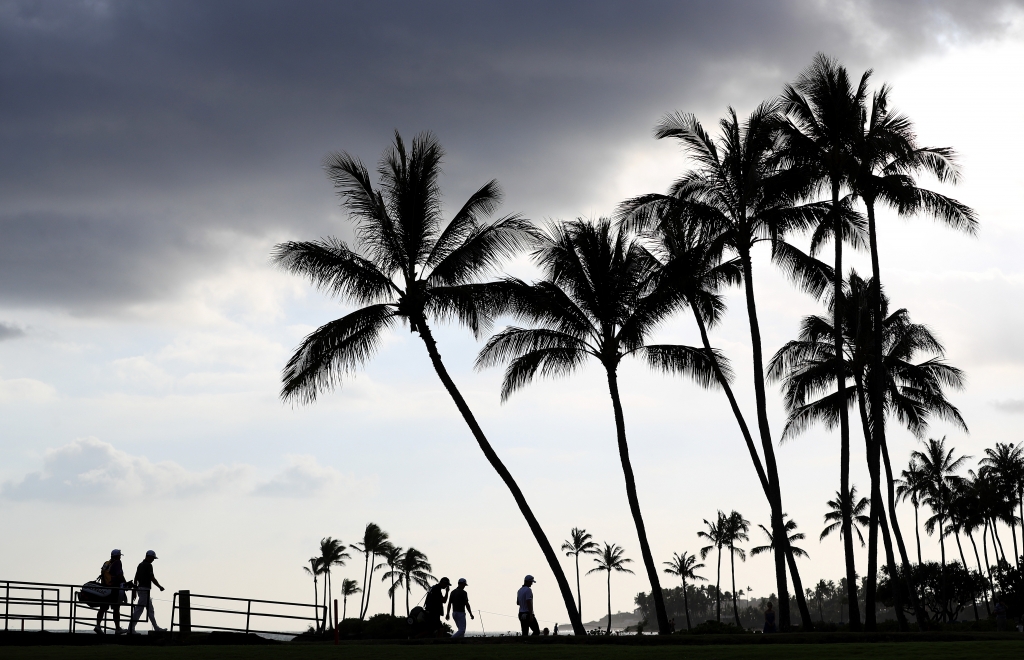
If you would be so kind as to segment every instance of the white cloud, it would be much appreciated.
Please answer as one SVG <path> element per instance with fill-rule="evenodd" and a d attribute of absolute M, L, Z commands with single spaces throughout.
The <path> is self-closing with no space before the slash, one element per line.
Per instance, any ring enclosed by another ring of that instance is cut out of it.
<path fill-rule="evenodd" d="M 0 403 L 22 402 L 35 403 L 50 401 L 56 398 L 57 392 L 54 387 L 41 381 L 29 378 L 18 378 L 16 379 L 0 380 Z"/>
<path fill-rule="evenodd" d="M 995 401 L 992 405 L 998 410 L 1009 413 L 1024 413 L 1024 399 L 1006 399 L 1008 400 Z"/>
<path fill-rule="evenodd" d="M 341 490 L 372 488 L 376 485 L 369 481 L 357 483 L 354 479 L 346 477 L 333 467 L 320 465 L 315 457 L 307 455 L 288 455 L 288 466 L 271 479 L 256 486 L 253 493 L 260 496 L 300 498 L 317 496 L 324 493 Z"/>

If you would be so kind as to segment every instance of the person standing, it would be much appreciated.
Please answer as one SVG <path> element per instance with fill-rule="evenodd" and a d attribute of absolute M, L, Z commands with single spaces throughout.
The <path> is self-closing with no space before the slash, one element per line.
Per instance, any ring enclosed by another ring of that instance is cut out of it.
<path fill-rule="evenodd" d="M 101 582 L 106 586 L 110 587 L 112 591 L 110 603 L 101 605 L 96 618 L 95 633 L 103 634 L 101 623 L 108 609 L 112 609 L 115 626 L 115 634 L 124 634 L 120 624 L 120 607 L 125 579 L 121 558 L 121 552 L 118 548 L 111 551 L 110 559 L 101 566 Z"/>
<path fill-rule="evenodd" d="M 777 632 L 776 623 L 776 614 L 773 608 L 773 602 L 768 601 L 764 616 L 764 624 L 763 633 L 773 633 Z"/>
<path fill-rule="evenodd" d="M 536 579 L 531 575 L 525 575 L 523 586 L 518 590 L 516 603 L 519 607 L 519 612 L 518 616 L 521 626 L 524 639 L 532 629 L 532 636 L 538 636 L 540 633 L 539 625 L 534 613 L 534 604 L 532 586 Z"/>
<path fill-rule="evenodd" d="M 440 581 L 429 589 L 426 596 L 424 607 L 431 630 L 431 633 L 436 636 L 441 632 L 441 618 L 444 613 L 444 607 L 447 600 L 450 587 L 450 580 L 446 577 L 442 577 Z"/>
<path fill-rule="evenodd" d="M 449 595 L 446 621 L 453 615 L 458 630 L 452 635 L 452 639 L 465 637 L 466 629 L 466 613 L 468 612 L 471 619 L 475 619 L 472 613 L 468 598 L 468 593 L 464 590 L 468 585 L 466 578 L 459 578 L 456 589 Z"/>
<path fill-rule="evenodd" d="M 155 577 L 153 569 L 153 561 L 158 558 L 153 550 L 148 550 L 145 559 L 138 565 L 134 581 L 138 594 L 138 600 L 133 612 L 128 630 L 129 634 L 135 634 L 135 628 L 144 611 L 155 632 L 164 632 L 165 630 L 157 625 L 151 594 L 152 586 L 156 585 L 161 591 L 165 590 Z"/>

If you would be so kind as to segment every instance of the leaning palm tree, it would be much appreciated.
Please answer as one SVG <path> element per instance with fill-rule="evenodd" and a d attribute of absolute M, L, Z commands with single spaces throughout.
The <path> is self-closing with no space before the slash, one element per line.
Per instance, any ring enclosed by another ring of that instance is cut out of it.
<path fill-rule="evenodd" d="M 682 298 L 660 274 L 658 261 L 638 242 L 604 218 L 596 222 L 578 220 L 560 225 L 551 224 L 532 257 L 542 270 L 545 279 L 534 285 L 508 280 L 514 291 L 506 298 L 508 311 L 535 327 L 508 327 L 489 339 L 476 361 L 479 368 L 507 362 L 501 394 L 503 400 L 539 376 L 562 376 L 581 368 L 588 358 L 596 358 L 605 371 L 614 417 L 619 455 L 630 509 L 636 529 L 661 635 L 670 632 L 657 570 L 647 537 L 630 458 L 617 371 L 623 359 L 632 355 L 646 361 L 650 367 L 690 376 L 705 388 L 716 383 L 713 370 L 703 349 L 686 346 L 646 344 L 647 339 L 666 318 L 683 306 Z"/>
<path fill-rule="evenodd" d="M 491 181 L 472 194 L 446 225 L 442 220 L 439 178 L 443 149 L 430 133 L 415 137 L 410 150 L 396 133 L 394 146 L 383 155 L 378 168 L 380 183 L 375 186 L 365 165 L 345 152 L 329 155 L 324 165 L 356 227 L 356 244 L 354 248 L 335 238 L 309 242 L 286 242 L 275 247 L 274 260 L 285 269 L 308 278 L 318 288 L 360 306 L 354 311 L 319 328 L 304 339 L 284 370 L 282 397 L 287 400 L 311 403 L 323 392 L 331 389 L 371 358 L 380 345 L 385 331 L 403 322 L 422 339 L 434 369 L 486 457 L 510 491 L 555 576 L 575 634 L 585 634 L 568 583 L 553 550 L 517 483 L 494 451 L 442 361 L 429 322 L 455 320 L 479 334 L 489 326 L 491 302 L 500 297 L 492 284 L 482 284 L 479 279 L 529 242 L 530 225 L 519 216 L 508 216 L 490 224 L 482 220 L 496 208 L 502 196 L 497 182 Z"/>
<path fill-rule="evenodd" d="M 599 545 L 592 540 L 592 535 L 583 529 L 573 527 L 570 533 L 570 538 L 562 544 L 561 549 L 567 557 L 573 557 L 575 562 L 576 575 L 577 581 L 577 609 L 582 617 L 579 564 L 579 554 L 597 554 L 599 551 Z"/>
<path fill-rule="evenodd" d="M 361 592 L 361 589 L 355 580 L 347 579 L 343 579 L 340 592 L 343 599 L 343 608 L 342 619 L 345 620 L 347 613 L 347 597 L 355 594 Z"/>
<path fill-rule="evenodd" d="M 698 575 L 694 572 L 706 566 L 702 563 L 697 563 L 697 558 L 684 551 L 681 556 L 679 553 L 674 553 L 672 561 L 663 563 L 669 568 L 662 569 L 664 573 L 677 576 L 681 579 L 684 599 L 684 607 L 687 623 L 687 630 L 692 629 L 688 604 L 687 589 L 687 579 L 694 581 L 707 581 L 704 577 Z"/>
<path fill-rule="evenodd" d="M 716 595 L 716 621 L 721 622 L 721 593 L 720 589 L 721 565 L 721 552 L 723 547 L 728 544 L 729 534 L 729 521 L 723 512 L 719 511 L 718 516 L 713 523 L 704 518 L 706 529 L 697 532 L 698 537 L 708 541 L 709 545 L 701 548 L 700 552 L 702 561 L 713 550 L 718 550 L 717 567 L 715 591 Z"/>
<path fill-rule="evenodd" d="M 318 577 L 323 574 L 322 561 L 321 557 L 311 557 L 308 561 L 309 566 L 303 566 L 303 571 L 313 578 L 314 586 L 314 611 L 316 614 L 319 627 L 319 621 L 320 617 L 319 610 Z"/>
<path fill-rule="evenodd" d="M 842 527 L 843 509 L 841 502 L 843 496 L 841 492 L 836 492 L 836 499 L 827 501 L 830 511 L 823 516 L 826 525 L 819 537 L 819 542 L 823 540 L 833 532 L 837 531 L 841 537 L 843 533 Z M 860 527 L 869 527 L 870 519 L 866 512 L 868 508 L 868 499 L 864 496 L 858 501 L 856 497 L 857 493 L 856 486 L 851 484 L 849 494 L 855 503 L 851 508 L 854 524 L 852 528 L 864 548 L 865 544 Z"/>
<path fill-rule="evenodd" d="M 674 182 L 667 196 L 651 196 L 635 200 L 635 206 L 663 204 L 667 197 L 703 226 L 708 236 L 720 239 L 738 258 L 743 282 L 753 357 L 753 381 L 758 427 L 763 455 L 764 485 L 772 513 L 772 525 L 782 531 L 782 501 L 778 470 L 767 412 L 761 336 L 754 291 L 752 251 L 759 242 L 771 241 L 774 257 L 782 262 L 788 271 L 799 274 L 807 289 L 821 291 L 821 277 L 813 277 L 814 267 L 807 268 L 799 254 L 784 242 L 785 235 L 813 226 L 829 209 L 823 204 L 797 204 L 810 192 L 813 181 L 799 169 L 785 169 L 779 155 L 781 142 L 779 104 L 773 101 L 762 104 L 742 123 L 732 108 L 721 122 L 721 138 L 712 138 L 692 114 L 677 113 L 665 117 L 655 129 L 656 138 L 676 138 L 697 167 Z M 810 627 L 810 618 L 796 564 L 789 552 L 782 552 L 775 559 L 780 626 L 789 626 L 789 591 L 786 575 L 787 562 L 793 578 L 798 607 L 804 620 Z M 751 456 L 756 468 L 761 464 L 755 452 Z"/>
<path fill-rule="evenodd" d="M 749 523 L 738 511 L 732 511 L 727 519 L 727 538 L 730 555 L 730 564 L 732 588 L 732 595 L 735 623 L 738 628 L 742 628 L 738 611 L 735 577 L 735 557 L 739 557 L 741 561 L 745 561 L 746 557 L 745 550 L 736 546 L 737 542 L 749 540 L 748 532 L 750 528 Z"/>
<path fill-rule="evenodd" d="M 404 551 L 402 547 L 390 544 L 381 554 L 385 561 L 376 566 L 377 570 L 387 568 L 388 570 L 382 577 L 382 581 L 391 581 L 391 586 L 388 591 L 391 602 L 391 616 L 395 616 L 395 599 L 394 595 L 395 587 L 395 576 Z"/>
<path fill-rule="evenodd" d="M 392 545 L 388 542 L 389 534 L 381 529 L 377 524 L 371 522 L 365 526 L 363 539 L 350 547 L 364 554 L 364 578 L 363 583 L 365 587 L 361 596 L 360 613 L 360 619 L 364 619 L 369 606 L 369 598 L 372 585 L 373 573 L 376 567 L 374 563 L 378 554 L 383 554 Z"/>
<path fill-rule="evenodd" d="M 324 609 L 323 630 L 327 628 L 327 622 L 331 617 L 328 595 L 331 591 L 331 570 L 333 566 L 345 566 L 345 560 L 350 558 L 349 554 L 345 552 L 346 546 L 340 540 L 327 537 L 320 541 L 320 567 L 325 576 L 324 593 Z"/>
<path fill-rule="evenodd" d="M 605 542 L 604 546 L 597 554 L 594 560 L 597 566 L 586 573 L 589 574 L 601 571 L 607 571 L 607 577 L 608 609 L 608 621 L 606 633 L 610 634 L 612 615 L 610 589 L 610 576 L 613 571 L 622 572 L 633 574 L 633 571 L 625 567 L 625 563 L 632 563 L 631 559 L 624 557 L 624 549 L 617 545 Z"/>

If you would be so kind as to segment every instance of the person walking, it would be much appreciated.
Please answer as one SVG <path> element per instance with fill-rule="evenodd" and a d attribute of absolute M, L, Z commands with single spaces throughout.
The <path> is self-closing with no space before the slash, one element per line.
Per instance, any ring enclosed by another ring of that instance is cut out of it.
<path fill-rule="evenodd" d="M 534 613 L 534 603 L 532 587 L 536 579 L 531 575 L 524 576 L 524 583 L 517 593 L 517 603 L 519 610 L 518 616 L 521 626 L 523 638 L 527 637 L 531 629 L 533 637 L 540 635 L 539 625 Z"/>
<path fill-rule="evenodd" d="M 444 613 L 444 607 L 447 600 L 450 588 L 450 580 L 446 577 L 442 577 L 440 581 L 429 589 L 426 596 L 424 607 L 431 630 L 431 633 L 436 636 L 440 634 L 441 630 L 441 618 Z"/>
<path fill-rule="evenodd" d="M 103 629 L 101 623 L 108 609 L 112 609 L 115 626 L 115 634 L 124 634 L 120 624 L 120 607 L 125 579 L 122 566 L 120 549 L 115 549 L 111 551 L 109 560 L 102 564 L 100 580 L 102 584 L 111 588 L 112 592 L 110 602 L 100 606 L 96 619 L 95 633 L 103 635 Z"/>
<path fill-rule="evenodd" d="M 452 639 L 465 637 L 466 629 L 466 613 L 468 612 L 471 619 L 475 619 L 469 605 L 468 594 L 465 589 L 468 585 L 466 578 L 460 578 L 457 584 L 457 588 L 449 595 L 446 621 L 453 615 L 455 620 L 457 631 L 452 635 Z"/>
<path fill-rule="evenodd" d="M 133 612 L 128 630 L 129 634 L 135 634 L 135 628 L 143 612 L 147 612 L 147 617 L 153 628 L 153 632 L 164 632 L 165 630 L 157 625 L 151 594 L 152 586 L 156 585 L 161 591 L 165 590 L 155 577 L 153 569 L 153 561 L 157 559 L 156 553 L 152 550 L 148 550 L 144 560 L 138 565 L 134 580 L 135 585 L 138 595 L 138 600 Z"/>

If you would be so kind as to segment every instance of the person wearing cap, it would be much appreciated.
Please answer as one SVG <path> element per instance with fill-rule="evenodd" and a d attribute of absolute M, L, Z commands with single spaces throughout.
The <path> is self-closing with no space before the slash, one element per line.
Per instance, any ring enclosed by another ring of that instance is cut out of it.
<path fill-rule="evenodd" d="M 147 617 L 155 632 L 163 632 L 165 629 L 159 627 L 156 622 L 154 608 L 151 596 L 151 589 L 154 584 L 162 591 L 164 590 L 155 577 L 153 569 L 153 561 L 158 558 L 153 550 L 148 550 L 145 559 L 138 565 L 134 583 L 138 592 L 138 602 L 135 606 L 129 626 L 129 634 L 134 634 L 136 626 L 143 612 L 147 612 Z"/>
<path fill-rule="evenodd" d="M 447 601 L 450 588 L 450 580 L 446 577 L 442 577 L 440 581 L 429 589 L 427 593 L 424 605 L 424 609 L 431 627 L 431 632 L 436 635 L 440 633 L 441 629 L 441 618 L 444 613 L 445 602 Z"/>
<path fill-rule="evenodd" d="M 521 625 L 523 638 L 527 636 L 532 629 L 532 636 L 540 635 L 539 625 L 534 613 L 534 605 L 532 587 L 535 581 L 533 575 L 525 575 L 523 586 L 518 590 L 516 603 L 519 607 L 518 617 Z"/>
<path fill-rule="evenodd" d="M 120 622 L 120 607 L 125 579 L 122 566 L 120 549 L 113 549 L 110 555 L 110 559 L 101 566 L 101 580 L 104 585 L 112 588 L 111 603 L 100 605 L 96 620 L 95 633 L 103 634 L 101 623 L 108 609 L 112 609 L 115 626 L 115 634 L 123 634 Z"/>
<path fill-rule="evenodd" d="M 452 639 L 464 637 L 466 629 L 466 612 L 468 611 L 470 618 L 476 619 L 472 613 L 468 598 L 468 593 L 464 590 L 468 584 L 466 578 L 460 578 L 457 583 L 457 587 L 450 595 L 448 599 L 448 604 L 446 620 L 450 619 L 453 615 L 458 630 L 452 635 Z"/>

